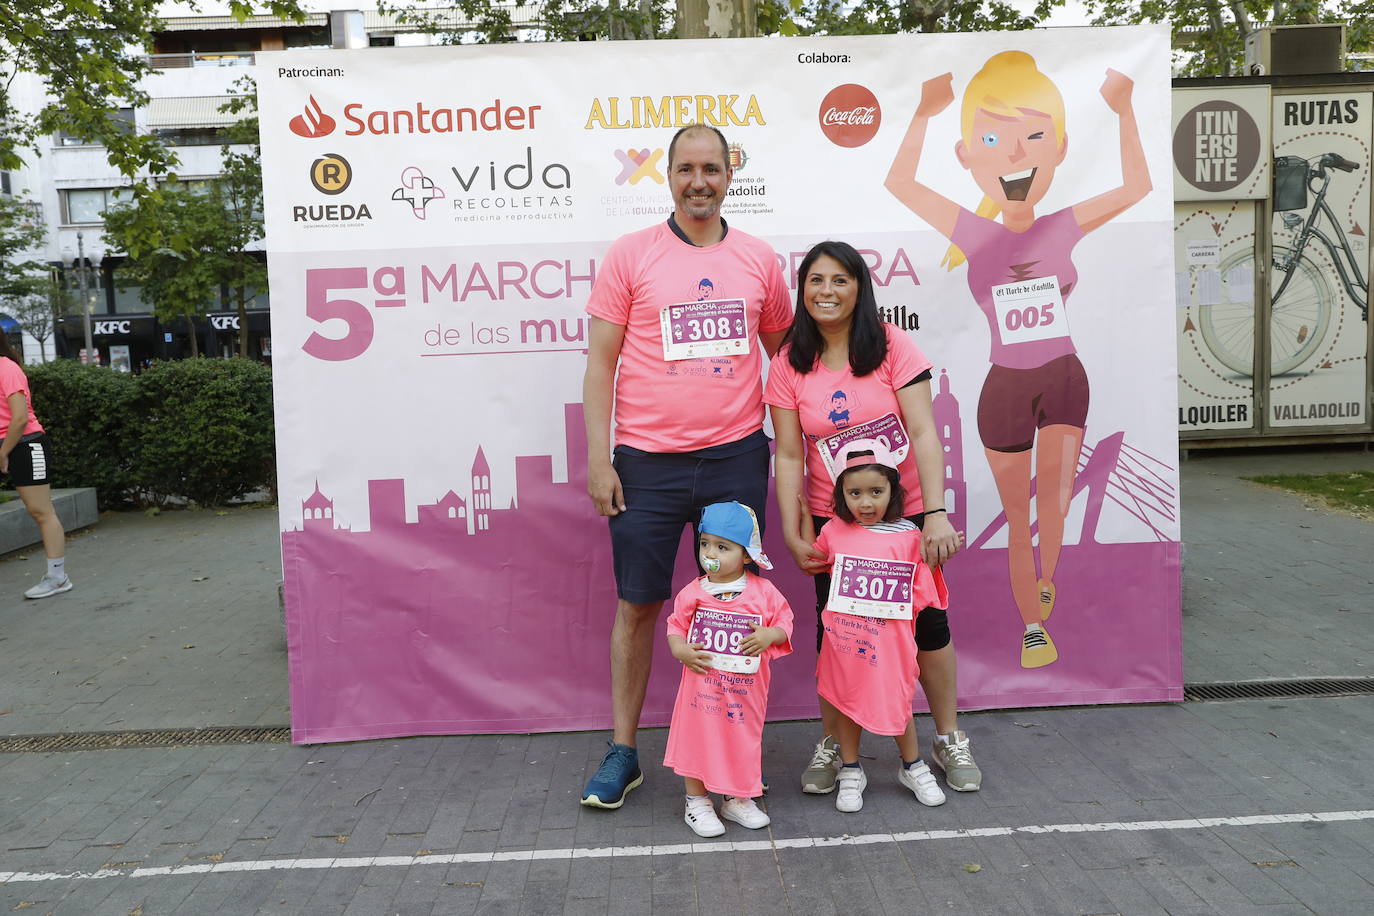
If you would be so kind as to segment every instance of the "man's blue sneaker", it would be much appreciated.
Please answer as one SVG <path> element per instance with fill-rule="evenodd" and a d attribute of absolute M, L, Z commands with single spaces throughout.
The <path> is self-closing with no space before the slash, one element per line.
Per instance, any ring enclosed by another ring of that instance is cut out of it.
<path fill-rule="evenodd" d="M 617 809 L 622 806 L 629 791 L 639 786 L 643 781 L 643 775 L 638 766 L 637 750 L 633 747 L 608 742 L 610 748 L 596 772 L 586 785 L 581 800 L 581 805 L 609 809 Z"/>

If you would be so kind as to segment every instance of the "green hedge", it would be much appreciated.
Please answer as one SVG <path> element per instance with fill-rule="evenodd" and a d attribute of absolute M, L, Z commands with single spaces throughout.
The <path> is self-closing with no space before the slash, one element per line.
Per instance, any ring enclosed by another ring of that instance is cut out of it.
<path fill-rule="evenodd" d="M 103 508 L 130 504 L 161 505 L 178 498 L 204 506 L 218 506 L 256 490 L 275 487 L 275 460 L 271 369 L 248 359 L 198 359 L 162 362 L 135 376 L 65 360 L 27 368 L 37 412 L 53 441 L 56 486 L 95 486 Z"/>

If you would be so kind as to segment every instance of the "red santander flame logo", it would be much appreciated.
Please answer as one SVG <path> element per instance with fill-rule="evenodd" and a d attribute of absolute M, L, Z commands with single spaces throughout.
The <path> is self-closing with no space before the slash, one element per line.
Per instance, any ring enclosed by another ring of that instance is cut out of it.
<path fill-rule="evenodd" d="M 289 123 L 290 130 L 299 136 L 307 138 L 315 138 L 327 136 L 333 132 L 336 126 L 336 121 L 324 112 L 315 98 L 311 95 L 303 113 L 292 118 Z"/>
<path fill-rule="evenodd" d="M 857 84 L 844 84 L 831 90 L 821 102 L 818 117 L 821 129 L 832 142 L 839 146 L 849 148 L 861 146 L 868 142 L 877 134 L 881 121 L 881 109 L 877 99 L 872 92 L 865 87 Z"/>

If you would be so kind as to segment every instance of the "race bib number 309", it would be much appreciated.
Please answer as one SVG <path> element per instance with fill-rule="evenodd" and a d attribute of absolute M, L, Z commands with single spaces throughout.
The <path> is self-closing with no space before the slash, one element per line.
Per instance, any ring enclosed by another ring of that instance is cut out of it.
<path fill-rule="evenodd" d="M 834 561 L 828 607 L 831 611 L 861 616 L 890 619 L 912 620 L 912 585 L 916 567 L 916 563 L 896 560 L 882 560 L 837 554 Z"/>
<path fill-rule="evenodd" d="M 713 656 L 712 667 L 722 671 L 738 673 L 754 673 L 759 670 L 760 660 L 758 656 L 747 656 L 739 653 L 742 640 L 753 633 L 753 628 L 762 625 L 762 618 L 759 614 L 740 613 L 712 607 L 701 606 L 696 610 L 689 629 L 688 642 L 693 645 L 701 645 Z"/>
<path fill-rule="evenodd" d="M 749 332 L 744 299 L 722 299 L 673 304 L 663 308 L 660 314 L 664 359 L 670 361 L 708 357 L 742 355 L 749 352 Z"/>

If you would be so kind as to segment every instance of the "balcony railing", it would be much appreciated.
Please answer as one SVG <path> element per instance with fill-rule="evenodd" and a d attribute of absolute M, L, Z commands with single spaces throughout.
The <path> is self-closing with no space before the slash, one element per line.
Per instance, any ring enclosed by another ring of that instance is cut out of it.
<path fill-rule="evenodd" d="M 226 51 L 224 52 L 194 52 L 179 54 L 157 54 L 149 55 L 148 60 L 155 69 L 175 69 L 197 67 L 228 67 L 251 66 L 254 62 L 254 52 L 248 51 L 241 52 Z"/>

